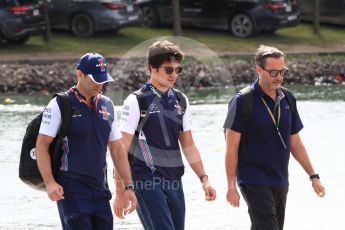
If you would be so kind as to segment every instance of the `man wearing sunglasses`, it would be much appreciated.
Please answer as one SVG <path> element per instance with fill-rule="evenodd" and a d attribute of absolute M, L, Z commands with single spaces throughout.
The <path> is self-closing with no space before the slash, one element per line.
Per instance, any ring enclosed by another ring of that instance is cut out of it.
<path fill-rule="evenodd" d="M 185 202 L 181 179 L 184 171 L 180 147 L 191 167 L 199 178 L 207 200 L 212 202 L 216 197 L 216 192 L 210 184 L 199 153 L 192 136 L 190 120 L 190 110 L 187 97 L 173 88 L 178 75 L 182 70 L 181 63 L 183 55 L 178 46 L 166 40 L 158 40 L 149 47 L 147 57 L 150 79 L 146 84 L 133 94 L 129 95 L 124 102 L 120 124 L 120 129 L 122 133 L 125 145 L 129 151 L 130 162 L 138 203 L 137 212 L 145 229 L 150 230 L 155 229 L 174 230 L 184 230 L 185 218 Z M 123 218 L 123 211 L 126 207 L 123 196 L 125 190 L 116 175 L 116 198 L 114 206 L 115 212 L 119 218 Z"/>
<path fill-rule="evenodd" d="M 288 167 L 290 152 L 307 173 L 316 194 L 322 198 L 325 194 L 325 190 L 309 159 L 308 155 L 299 135 L 299 131 L 303 128 L 297 109 L 292 112 L 292 106 L 284 92 L 291 94 L 294 104 L 296 100 L 289 91 L 282 90 L 281 85 L 288 71 L 284 61 L 284 54 L 277 48 L 261 45 L 256 52 L 256 71 L 259 77 L 250 88 L 252 105 L 252 111 L 245 127 L 243 124 L 244 110 L 244 94 L 239 94 L 234 97 L 229 106 L 228 114 L 224 126 L 226 133 L 226 168 L 228 187 L 227 200 L 233 207 L 238 207 L 240 198 L 237 189 L 237 183 L 247 204 L 252 225 L 251 229 L 259 230 L 276 229 L 283 229 L 284 221 L 286 200 L 288 191 Z"/>

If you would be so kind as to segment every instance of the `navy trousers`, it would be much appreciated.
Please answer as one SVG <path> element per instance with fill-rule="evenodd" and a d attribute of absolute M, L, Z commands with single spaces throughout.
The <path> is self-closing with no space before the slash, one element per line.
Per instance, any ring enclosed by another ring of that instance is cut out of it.
<path fill-rule="evenodd" d="M 137 212 L 142 224 L 146 230 L 183 230 L 185 222 L 185 203 L 183 190 L 181 181 L 166 181 L 158 178 L 151 181 L 136 181 L 135 183 L 137 200 L 138 200 L 138 205 Z"/>
<path fill-rule="evenodd" d="M 57 180 L 64 190 L 64 199 L 57 202 L 60 218 L 62 224 L 63 230 L 113 230 L 113 217 L 109 201 L 111 199 L 111 195 L 110 191 L 102 191 L 96 190 L 76 179 L 64 177 L 59 177 Z"/>
<path fill-rule="evenodd" d="M 251 230 L 282 230 L 284 225 L 285 211 L 287 195 L 288 191 L 288 187 L 280 188 L 276 188 L 263 185 L 259 185 L 241 184 L 240 187 L 241 192 L 247 204 L 250 217 L 252 225 L 251 226 Z"/>

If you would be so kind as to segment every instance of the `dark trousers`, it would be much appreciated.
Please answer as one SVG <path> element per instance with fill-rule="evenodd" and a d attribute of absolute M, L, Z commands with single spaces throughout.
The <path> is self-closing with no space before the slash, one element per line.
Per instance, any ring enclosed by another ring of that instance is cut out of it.
<path fill-rule="evenodd" d="M 142 224 L 146 230 L 183 230 L 185 221 L 185 203 L 183 190 L 181 181 L 163 181 L 159 179 L 158 180 L 148 181 L 136 181 L 135 185 L 136 187 L 136 194 L 138 202 L 137 212 Z"/>
<path fill-rule="evenodd" d="M 57 204 L 62 225 L 63 230 L 113 230 L 113 217 L 109 201 L 111 199 L 111 195 L 110 191 L 103 191 L 95 190 L 79 180 L 66 177 L 59 177 L 57 180 L 64 189 L 64 193 L 65 199 L 58 201 Z"/>
<path fill-rule="evenodd" d="M 241 184 L 240 187 L 241 192 L 247 204 L 250 217 L 252 225 L 251 226 L 251 230 L 282 230 L 284 225 L 285 209 L 288 190 L 288 187 L 281 188 L 277 188 L 261 185 Z"/>

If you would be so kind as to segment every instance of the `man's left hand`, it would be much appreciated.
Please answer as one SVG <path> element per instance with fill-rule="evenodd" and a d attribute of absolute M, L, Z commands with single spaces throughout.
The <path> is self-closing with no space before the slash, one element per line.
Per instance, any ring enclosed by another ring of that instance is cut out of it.
<path fill-rule="evenodd" d="M 313 187 L 316 194 L 320 197 L 324 197 L 325 195 L 325 189 L 320 180 L 318 179 L 313 179 L 312 182 L 312 187 Z"/>
<path fill-rule="evenodd" d="M 204 182 L 202 188 L 203 186 L 204 193 L 205 191 L 205 196 L 207 201 L 212 201 L 216 199 L 216 190 L 212 187 L 208 181 L 206 182 Z"/>

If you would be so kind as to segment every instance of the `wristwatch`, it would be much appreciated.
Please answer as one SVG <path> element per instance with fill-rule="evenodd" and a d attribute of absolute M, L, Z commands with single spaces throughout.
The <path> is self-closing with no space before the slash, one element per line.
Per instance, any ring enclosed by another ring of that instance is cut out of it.
<path fill-rule="evenodd" d="M 125 186 L 125 191 L 126 191 L 130 190 L 135 191 L 135 189 L 133 184 L 128 184 L 130 185 Z"/>
<path fill-rule="evenodd" d="M 314 179 L 320 179 L 320 176 L 317 174 L 312 174 L 314 175 L 310 175 L 309 179 L 312 181 Z"/>
<path fill-rule="evenodd" d="M 203 174 L 199 177 L 201 184 L 203 182 L 203 178 L 206 177 L 208 178 L 208 175 L 207 174 Z"/>

